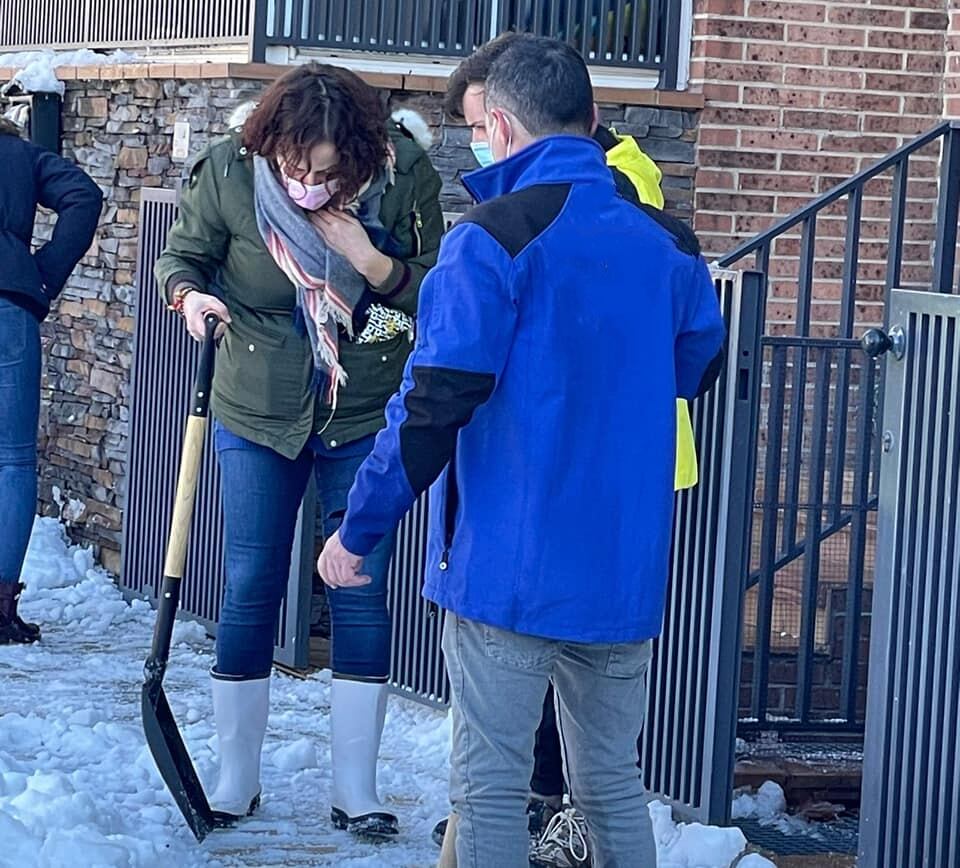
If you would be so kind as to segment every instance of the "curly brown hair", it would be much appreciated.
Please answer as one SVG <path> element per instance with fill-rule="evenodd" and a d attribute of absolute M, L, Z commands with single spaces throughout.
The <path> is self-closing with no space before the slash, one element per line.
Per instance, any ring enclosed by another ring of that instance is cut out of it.
<path fill-rule="evenodd" d="M 264 94 L 257 107 L 245 122 L 242 134 L 243 144 L 251 151 L 274 162 L 279 158 L 286 164 L 308 164 L 310 150 L 318 144 L 328 142 L 336 148 L 338 156 L 332 175 L 339 182 L 334 202 L 340 205 L 355 198 L 362 186 L 386 160 L 388 152 L 387 111 L 377 91 L 352 72 L 335 66 L 313 62 L 292 68 L 273 83 Z"/>

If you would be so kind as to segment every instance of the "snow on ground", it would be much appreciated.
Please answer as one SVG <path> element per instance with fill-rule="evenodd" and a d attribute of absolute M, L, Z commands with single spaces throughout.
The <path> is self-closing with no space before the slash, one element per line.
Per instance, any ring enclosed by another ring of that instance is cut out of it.
<path fill-rule="evenodd" d="M 155 618 L 146 602 L 125 603 L 111 577 L 96 565 L 89 549 L 69 546 L 60 523 L 43 517 L 36 522 L 24 574 L 23 614 L 44 627 L 44 641 L 36 646 L 0 646 L 0 866 L 51 868 L 151 868 L 155 866 L 341 866 L 361 868 L 432 866 L 439 854 L 429 835 L 433 825 L 446 811 L 446 773 L 450 733 L 449 716 L 397 697 L 391 699 L 381 756 L 381 793 L 401 817 L 402 834 L 397 842 L 378 845 L 360 842 L 332 828 L 328 819 L 329 671 L 304 680 L 276 675 L 263 762 L 264 803 L 257 815 L 234 830 L 216 832 L 197 846 L 165 789 L 144 742 L 139 717 L 140 677 Z M 215 771 L 215 740 L 207 685 L 213 645 L 198 624 L 178 622 L 164 685 L 201 778 L 209 784 Z M 741 831 L 673 823 L 668 807 L 655 802 L 651 807 L 660 853 L 659 868 L 727 868 L 745 846 Z M 751 868 L 772 864 L 751 858 Z"/>

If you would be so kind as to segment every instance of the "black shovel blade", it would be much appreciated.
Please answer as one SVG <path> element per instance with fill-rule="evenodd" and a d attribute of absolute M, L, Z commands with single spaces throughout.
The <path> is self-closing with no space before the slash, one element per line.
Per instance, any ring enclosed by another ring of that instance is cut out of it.
<path fill-rule="evenodd" d="M 200 843 L 216 825 L 208 801 L 181 736 L 159 680 L 147 680 L 142 687 L 142 719 L 147 743 L 162 777 L 196 839 Z"/>

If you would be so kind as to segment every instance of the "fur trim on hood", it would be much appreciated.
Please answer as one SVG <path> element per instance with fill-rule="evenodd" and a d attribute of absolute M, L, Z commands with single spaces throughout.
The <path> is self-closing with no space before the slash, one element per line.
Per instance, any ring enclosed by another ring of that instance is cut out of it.
<path fill-rule="evenodd" d="M 425 119 L 415 110 L 408 108 L 399 108 L 392 112 L 391 119 L 402 126 L 410 133 L 416 143 L 426 152 L 433 144 L 433 136 Z M 228 127 L 232 129 L 243 125 L 258 105 L 256 101 L 246 101 L 235 107 L 228 117 Z"/>

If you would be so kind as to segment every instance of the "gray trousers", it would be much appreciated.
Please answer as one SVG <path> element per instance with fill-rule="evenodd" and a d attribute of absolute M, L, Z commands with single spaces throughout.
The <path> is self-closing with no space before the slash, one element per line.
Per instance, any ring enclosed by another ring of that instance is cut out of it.
<path fill-rule="evenodd" d="M 543 639 L 501 630 L 446 613 L 442 644 L 452 689 L 453 738 L 450 793 L 453 812 L 458 815 L 456 850 L 458 868 L 528 868 L 529 842 L 525 812 L 533 763 L 534 742 L 549 681 L 554 682 L 566 775 L 573 804 L 585 815 L 590 834 L 594 868 L 656 868 L 656 849 L 646 796 L 637 767 L 637 742 L 643 723 L 652 642 L 592 645 Z"/>

